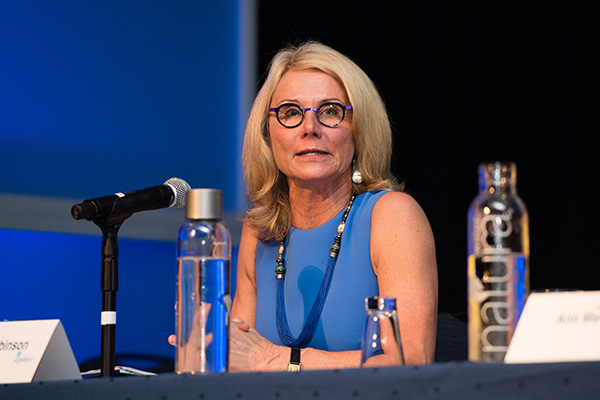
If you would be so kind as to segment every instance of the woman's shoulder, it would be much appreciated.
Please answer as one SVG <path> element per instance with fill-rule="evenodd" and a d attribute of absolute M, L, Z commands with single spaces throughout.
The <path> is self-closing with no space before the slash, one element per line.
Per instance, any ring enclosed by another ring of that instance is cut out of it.
<path fill-rule="evenodd" d="M 376 190 L 363 193 L 356 198 L 361 200 L 359 201 L 366 203 L 371 203 L 375 208 L 381 212 L 391 212 L 395 213 L 400 212 L 407 212 L 422 211 L 421 207 L 415 199 L 409 194 L 403 191 L 383 190 Z"/>
<path fill-rule="evenodd" d="M 371 251 L 374 271 L 378 274 L 386 265 L 390 266 L 399 264 L 408 265 L 406 260 L 401 262 L 403 256 L 414 260 L 418 259 L 429 260 L 426 262 L 435 265 L 435 246 L 433 233 L 428 220 L 423 210 L 415 199 L 409 194 L 402 192 L 388 192 L 380 198 L 373 210 L 371 229 Z"/>
<path fill-rule="evenodd" d="M 408 193 L 397 191 L 387 191 L 380 196 L 373 210 L 373 222 L 382 224 L 387 226 L 400 224 L 407 227 L 422 225 L 429 227 L 429 223 L 423 210 L 417 201 Z"/>
<path fill-rule="evenodd" d="M 403 205 L 415 207 L 415 206 L 420 208 L 417 201 L 409 194 L 405 192 L 401 191 L 382 191 L 376 193 L 381 193 L 381 196 L 379 198 L 378 204 L 382 204 Z"/>
<path fill-rule="evenodd" d="M 248 224 L 248 223 L 244 222 L 242 225 L 242 229 L 241 236 L 242 239 L 245 238 L 249 240 L 258 240 L 259 230 L 258 228 L 255 228 Z"/>

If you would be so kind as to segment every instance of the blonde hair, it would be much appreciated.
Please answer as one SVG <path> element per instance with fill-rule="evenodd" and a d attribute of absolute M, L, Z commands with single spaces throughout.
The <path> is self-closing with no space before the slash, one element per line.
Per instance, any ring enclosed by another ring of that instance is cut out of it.
<path fill-rule="evenodd" d="M 317 69 L 328 74 L 338 80 L 345 89 L 352 107 L 352 132 L 355 145 L 356 167 L 361 173 L 364 181 L 360 184 L 353 184 L 353 193 L 357 195 L 368 191 L 385 189 L 398 190 L 402 189 L 390 172 L 392 149 L 392 131 L 384 103 L 376 87 L 364 72 L 350 58 L 323 44 L 311 41 L 296 47 L 287 47 L 282 50 L 272 59 L 267 77 L 255 100 L 247 123 L 242 154 L 244 174 L 249 196 L 254 206 L 247 212 L 245 223 L 260 231 L 259 238 L 264 241 L 283 240 L 291 225 L 291 214 L 287 178 L 277 167 L 271 148 L 269 130 L 269 108 L 273 93 L 285 73 L 293 69 Z"/>

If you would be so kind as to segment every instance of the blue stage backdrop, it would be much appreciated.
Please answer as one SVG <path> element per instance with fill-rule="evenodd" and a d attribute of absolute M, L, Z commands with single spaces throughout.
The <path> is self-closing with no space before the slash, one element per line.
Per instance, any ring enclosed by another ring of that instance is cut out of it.
<path fill-rule="evenodd" d="M 61 319 L 79 363 L 100 357 L 100 284 L 101 238 L 99 228 L 88 221 L 74 221 L 70 215 L 70 206 L 85 199 L 158 185 L 175 176 L 186 180 L 193 188 L 217 188 L 223 190 L 226 219 L 236 245 L 239 240 L 239 217 L 247 205 L 241 173 L 240 153 L 245 120 L 255 88 L 255 2 L 242 0 L 169 2 L 156 0 L 91 2 L 26 0 L 0 3 L 0 240 L 0 319 Z M 184 218 L 183 211 L 159 210 L 136 214 L 124 223 L 120 233 L 117 352 L 172 358 L 173 350 L 165 341 L 174 328 L 175 256 L 177 230 Z"/>

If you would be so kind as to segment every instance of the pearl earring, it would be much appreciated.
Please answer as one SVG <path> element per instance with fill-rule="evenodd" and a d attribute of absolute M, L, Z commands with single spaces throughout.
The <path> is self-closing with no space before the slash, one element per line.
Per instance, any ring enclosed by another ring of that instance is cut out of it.
<path fill-rule="evenodd" d="M 359 170 L 355 170 L 352 175 L 352 180 L 355 184 L 359 184 L 363 182 L 362 175 L 360 171 Z"/>

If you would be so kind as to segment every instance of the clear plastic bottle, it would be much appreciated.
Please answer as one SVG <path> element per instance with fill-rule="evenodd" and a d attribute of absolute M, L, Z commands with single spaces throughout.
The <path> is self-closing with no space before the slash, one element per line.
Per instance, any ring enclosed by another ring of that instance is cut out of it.
<path fill-rule="evenodd" d="M 177 336 L 175 369 L 177 373 L 219 373 L 227 371 L 228 359 L 228 330 L 231 301 L 230 294 L 230 274 L 231 242 L 230 233 L 226 225 L 222 220 L 222 191 L 214 189 L 192 189 L 187 193 L 186 220 L 179 230 L 178 241 L 177 298 L 176 309 L 176 330 Z"/>
<path fill-rule="evenodd" d="M 516 164 L 511 162 L 491 162 L 479 164 L 479 193 L 471 203 L 468 214 L 468 320 L 469 360 L 474 361 L 502 362 L 522 311 L 529 289 L 529 243 L 528 214 L 524 203 L 517 194 L 516 185 Z"/>

